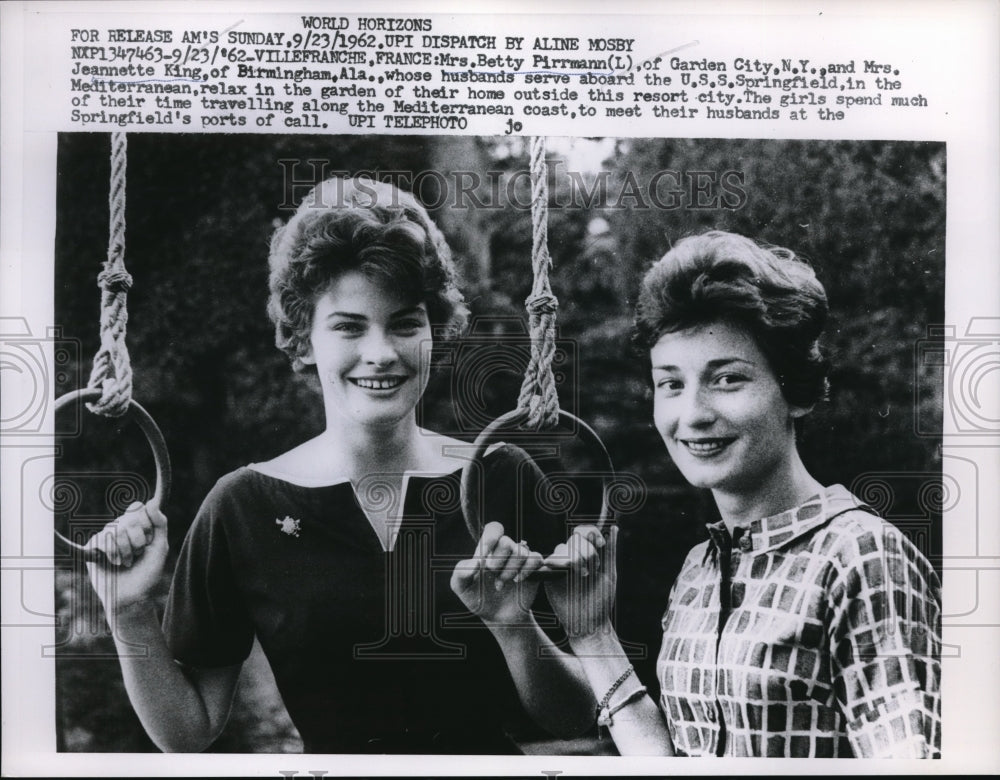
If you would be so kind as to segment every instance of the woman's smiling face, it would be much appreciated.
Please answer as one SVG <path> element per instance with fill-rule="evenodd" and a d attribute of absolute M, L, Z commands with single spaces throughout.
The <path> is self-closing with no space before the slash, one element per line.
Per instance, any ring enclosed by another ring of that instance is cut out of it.
<path fill-rule="evenodd" d="M 316 301 L 310 338 L 310 350 L 302 362 L 316 365 L 328 413 L 346 417 L 364 425 L 392 425 L 411 415 L 428 382 L 431 333 L 426 306 L 372 281 L 359 271 L 342 273 Z"/>
<path fill-rule="evenodd" d="M 745 329 L 723 320 L 663 335 L 650 351 L 654 389 L 654 422 L 675 464 L 691 485 L 733 495 L 754 493 L 768 488 L 784 477 L 784 466 L 790 462 L 795 451 L 794 420 L 809 410 L 791 406 L 784 398 L 777 378 L 753 337 Z"/>

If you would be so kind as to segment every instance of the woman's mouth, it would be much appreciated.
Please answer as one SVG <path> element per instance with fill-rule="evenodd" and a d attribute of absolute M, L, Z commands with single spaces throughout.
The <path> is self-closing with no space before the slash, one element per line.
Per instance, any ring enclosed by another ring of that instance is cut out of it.
<path fill-rule="evenodd" d="M 396 388 L 404 383 L 406 377 L 398 376 L 388 376 L 384 377 L 348 377 L 349 381 L 362 389 L 371 390 L 391 390 Z"/>
<path fill-rule="evenodd" d="M 711 457 L 725 450 L 735 440 L 735 436 L 718 438 L 681 439 L 677 440 L 686 448 L 688 452 L 697 457 Z"/>

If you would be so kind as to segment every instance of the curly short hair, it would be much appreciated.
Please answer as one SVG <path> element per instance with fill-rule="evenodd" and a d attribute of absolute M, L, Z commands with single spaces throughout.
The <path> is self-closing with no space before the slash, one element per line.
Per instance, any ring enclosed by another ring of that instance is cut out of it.
<path fill-rule="evenodd" d="M 274 233 L 270 246 L 268 315 L 274 324 L 276 345 L 290 357 L 294 371 L 311 369 L 301 360 L 309 351 L 309 338 L 317 299 L 345 272 L 358 271 L 375 281 L 425 304 L 435 338 L 450 338 L 463 330 L 469 313 L 457 284 L 457 277 L 450 250 L 441 231 L 434 225 L 423 206 L 410 194 L 390 184 L 369 179 L 334 177 L 319 184 L 308 194 L 289 221 Z"/>
<path fill-rule="evenodd" d="M 749 330 L 777 376 L 784 398 L 793 406 L 808 408 L 827 396 L 829 367 L 818 342 L 828 315 L 827 295 L 812 268 L 786 248 L 764 246 L 744 236 L 718 230 L 682 239 L 645 274 L 637 304 L 635 327 L 635 345 L 649 351 L 662 335 L 724 319 Z"/>

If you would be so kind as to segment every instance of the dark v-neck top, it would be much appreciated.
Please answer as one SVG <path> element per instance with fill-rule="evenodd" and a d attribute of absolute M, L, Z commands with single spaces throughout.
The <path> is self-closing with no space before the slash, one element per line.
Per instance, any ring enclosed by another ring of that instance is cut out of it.
<path fill-rule="evenodd" d="M 286 707 L 309 753 L 516 753 L 505 734 L 504 723 L 522 716 L 509 672 L 493 636 L 451 591 L 450 580 L 455 564 L 476 549 L 460 509 L 460 471 L 432 476 L 410 473 L 403 478 L 401 523 L 394 545 L 386 551 L 359 503 L 351 482 L 305 487 L 245 466 L 221 478 L 206 498 L 180 550 L 163 622 L 167 642 L 176 660 L 192 667 L 217 667 L 242 663 L 257 636 L 272 668 Z M 539 509 L 534 499 L 538 468 L 518 447 L 503 444 L 483 459 L 485 521 L 498 520 L 517 534 L 515 506 L 524 501 L 522 537 L 538 549 L 549 549 L 559 534 L 565 534 L 565 521 Z M 390 483 L 374 479 L 358 486 L 368 506 L 391 497 Z"/>

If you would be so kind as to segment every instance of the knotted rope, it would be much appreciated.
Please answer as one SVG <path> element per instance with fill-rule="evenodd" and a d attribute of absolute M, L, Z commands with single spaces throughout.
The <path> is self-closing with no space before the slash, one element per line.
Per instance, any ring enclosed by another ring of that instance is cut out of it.
<path fill-rule="evenodd" d="M 126 299 L 133 280 L 124 266 L 125 236 L 126 167 L 126 133 L 112 133 L 111 173 L 109 194 L 110 230 L 108 256 L 102 271 L 98 276 L 98 284 L 101 289 L 100 347 L 95 356 L 88 387 L 101 389 L 100 400 L 86 405 L 91 412 L 105 416 L 116 417 L 123 415 L 128 409 L 132 393 L 132 372 L 125 340 L 127 317 Z"/>
<path fill-rule="evenodd" d="M 528 412 L 523 428 L 557 427 L 559 420 L 559 404 L 552 364 L 555 353 L 555 320 L 558 303 L 549 283 L 549 271 L 552 265 L 547 243 L 548 182 L 545 155 L 546 146 L 544 137 L 532 137 L 530 151 L 530 175 L 532 186 L 532 253 L 533 283 L 532 290 L 525 303 L 528 314 L 531 345 L 530 357 L 518 401 L 518 409 Z"/>

